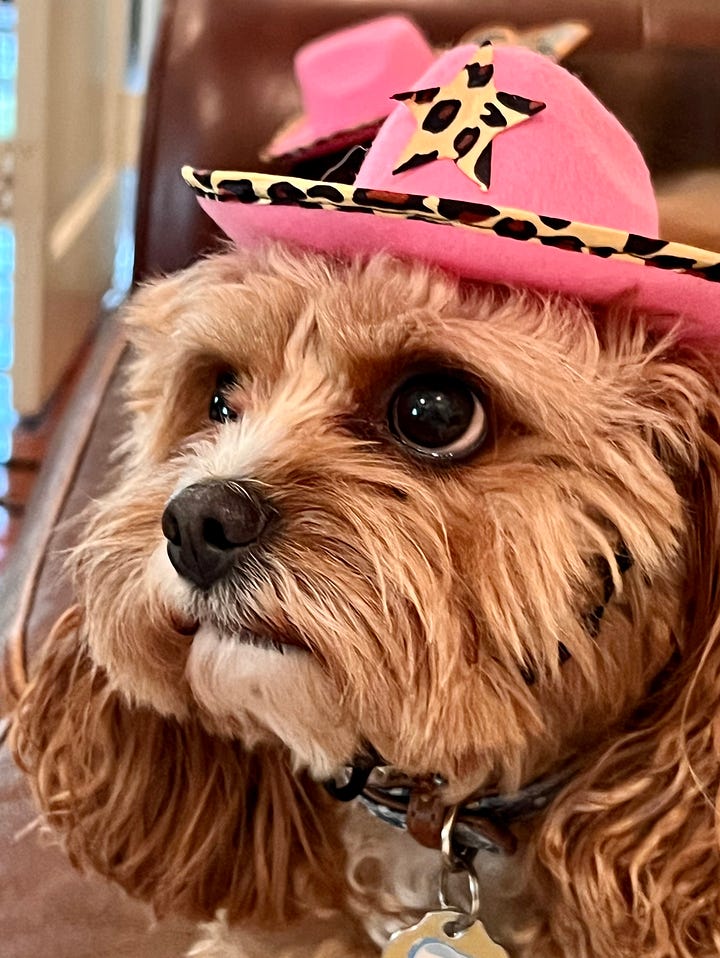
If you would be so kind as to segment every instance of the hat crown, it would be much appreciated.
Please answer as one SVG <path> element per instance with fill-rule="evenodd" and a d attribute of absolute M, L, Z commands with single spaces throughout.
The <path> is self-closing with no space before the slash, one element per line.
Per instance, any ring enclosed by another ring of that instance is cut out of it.
<path fill-rule="evenodd" d="M 449 158 L 440 159 L 395 175 L 391 170 L 417 129 L 417 121 L 401 102 L 382 126 L 359 172 L 356 183 L 361 187 L 433 196 L 534 211 L 544 215 L 587 223 L 597 223 L 648 236 L 658 235 L 658 213 L 649 173 L 636 143 L 622 125 L 576 77 L 546 57 L 520 47 L 501 46 L 494 49 L 494 80 L 496 88 L 547 104 L 543 112 L 496 138 L 492 147 L 492 175 L 487 192 L 469 178 Z M 414 90 L 446 86 L 462 71 L 478 50 L 473 44 L 449 50 L 410 86 Z M 478 114 L 484 109 L 483 90 L 469 88 L 466 95 L 477 98 Z"/>
<path fill-rule="evenodd" d="M 390 96 L 396 87 L 401 88 L 412 82 L 433 61 L 433 52 L 424 36 L 413 21 L 403 16 L 392 15 L 375 19 L 325 36 L 302 47 L 295 56 L 295 72 L 301 93 L 304 112 L 309 119 L 324 128 L 345 128 L 387 115 L 393 106 Z"/>

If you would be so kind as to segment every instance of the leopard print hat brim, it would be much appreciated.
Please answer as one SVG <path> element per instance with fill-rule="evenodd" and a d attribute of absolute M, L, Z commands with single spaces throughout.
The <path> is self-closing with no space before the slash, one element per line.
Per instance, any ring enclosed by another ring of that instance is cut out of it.
<path fill-rule="evenodd" d="M 579 223 L 520 210 L 477 203 L 362 188 L 338 183 L 318 182 L 290 177 L 226 171 L 203 171 L 184 166 L 181 173 L 185 181 L 199 197 L 217 201 L 259 206 L 278 206 L 366 213 L 452 226 L 597 257 L 621 260 L 697 276 L 720 284 L 720 253 L 604 227 Z"/>
<path fill-rule="evenodd" d="M 467 278 L 560 292 L 601 303 L 631 290 L 638 305 L 650 311 L 680 313 L 707 326 L 712 314 L 720 332 L 720 253 L 622 231 L 506 207 L 262 174 L 217 170 L 199 170 L 185 166 L 181 174 L 200 200 L 204 209 L 239 246 L 255 245 L 269 239 L 283 240 L 306 248 L 352 255 L 384 251 L 441 266 Z"/>

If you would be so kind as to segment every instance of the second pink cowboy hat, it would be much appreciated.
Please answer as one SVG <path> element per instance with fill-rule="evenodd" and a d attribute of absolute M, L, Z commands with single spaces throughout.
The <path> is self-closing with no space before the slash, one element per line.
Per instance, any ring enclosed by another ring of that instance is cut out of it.
<path fill-rule="evenodd" d="M 465 278 L 563 293 L 600 304 L 625 294 L 649 312 L 684 317 L 686 330 L 702 335 L 720 335 L 720 254 L 658 238 L 657 208 L 647 168 L 632 137 L 577 78 L 547 58 L 522 48 L 466 45 L 447 51 L 406 89 L 395 91 L 399 102 L 381 128 L 352 185 L 239 171 L 183 169 L 183 175 L 212 219 L 242 248 L 277 239 L 305 248 L 348 256 L 368 255 L 382 251 L 441 267 Z"/>
<path fill-rule="evenodd" d="M 407 17 L 397 15 L 383 17 L 323 36 L 303 46 L 295 56 L 294 71 L 302 99 L 303 113 L 280 130 L 263 151 L 263 158 L 269 160 L 286 159 L 295 161 L 335 151 L 371 139 L 394 105 L 390 96 L 399 89 L 404 89 L 429 67 L 435 57 L 432 49 L 418 27 Z"/>

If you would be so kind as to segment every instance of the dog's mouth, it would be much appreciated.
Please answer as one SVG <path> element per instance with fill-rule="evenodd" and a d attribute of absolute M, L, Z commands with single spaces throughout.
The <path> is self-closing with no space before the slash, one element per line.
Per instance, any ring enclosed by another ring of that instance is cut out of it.
<path fill-rule="evenodd" d="M 244 627 L 226 636 L 226 640 L 241 644 L 248 645 L 281 654 L 291 651 L 309 652 L 308 645 L 297 636 L 281 635 L 272 633 L 265 629 L 261 630 Z"/>
<path fill-rule="evenodd" d="M 200 626 L 200 620 L 196 617 L 182 614 L 178 612 L 173 612 L 170 616 L 170 620 L 172 627 L 178 634 L 189 637 L 194 636 Z"/>
<path fill-rule="evenodd" d="M 192 631 L 185 634 L 194 634 L 206 626 L 210 628 L 221 643 L 228 645 L 249 646 L 283 655 L 289 652 L 310 652 L 309 644 L 299 635 L 289 632 L 277 632 L 262 624 L 253 625 L 231 626 L 226 623 L 216 621 L 211 617 L 196 619 Z"/>
<path fill-rule="evenodd" d="M 200 632 L 210 631 L 215 637 L 216 641 L 227 647 L 236 646 L 248 646 L 285 655 L 288 651 L 311 653 L 313 644 L 282 616 L 279 625 L 274 618 L 252 610 L 253 603 L 251 598 L 246 601 L 235 593 L 231 602 L 222 602 L 216 597 L 192 591 L 177 605 L 183 610 L 173 616 L 173 623 L 177 631 L 184 635 L 193 636 Z"/>

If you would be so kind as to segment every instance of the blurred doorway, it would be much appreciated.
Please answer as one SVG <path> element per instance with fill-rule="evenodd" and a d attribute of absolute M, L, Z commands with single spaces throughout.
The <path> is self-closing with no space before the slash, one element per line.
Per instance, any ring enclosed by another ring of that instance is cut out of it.
<path fill-rule="evenodd" d="M 15 273 L 13 395 L 14 408 L 24 416 L 38 413 L 72 360 L 97 317 L 105 293 L 129 278 L 132 258 L 133 169 L 135 165 L 145 72 L 160 4 L 157 0 L 17 0 L 17 4 L 0 2 L 0 8 L 16 8 L 17 54 L 17 123 L 12 148 L 14 159 L 12 221 L 15 233 Z"/>

